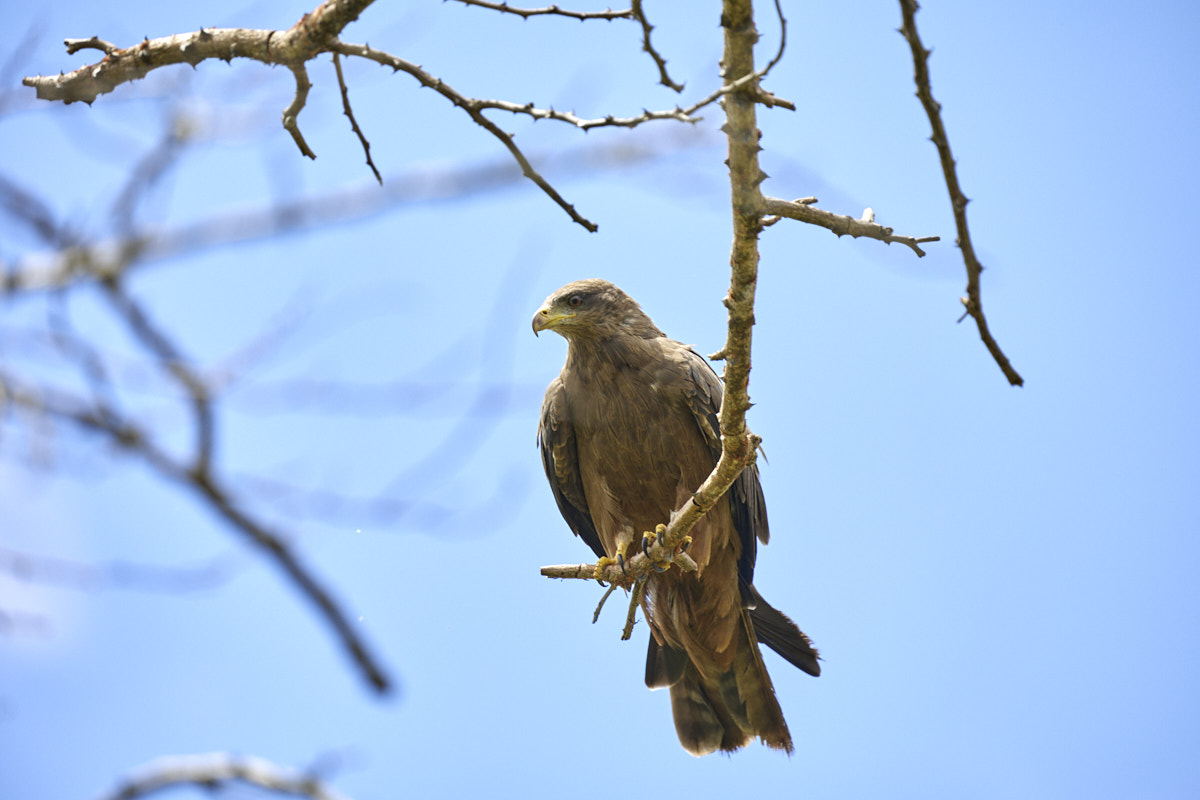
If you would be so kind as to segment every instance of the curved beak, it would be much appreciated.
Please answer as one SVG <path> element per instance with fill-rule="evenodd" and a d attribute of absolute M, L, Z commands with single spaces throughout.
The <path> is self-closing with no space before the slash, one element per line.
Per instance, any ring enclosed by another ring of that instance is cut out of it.
<path fill-rule="evenodd" d="M 575 315 L 571 313 L 554 312 L 549 305 L 544 305 L 533 315 L 532 326 L 533 331 L 537 336 L 540 331 L 553 328 L 562 320 L 574 317 Z"/>

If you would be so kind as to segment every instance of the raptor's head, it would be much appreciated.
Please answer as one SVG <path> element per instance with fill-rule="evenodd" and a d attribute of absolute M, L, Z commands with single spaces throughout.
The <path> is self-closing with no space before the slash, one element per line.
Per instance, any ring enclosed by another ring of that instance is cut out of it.
<path fill-rule="evenodd" d="M 649 338 L 663 335 L 633 299 L 612 283 L 599 279 L 585 279 L 568 284 L 550 295 L 534 315 L 532 325 L 535 334 L 547 329 L 555 331 L 569 340 L 605 339 L 622 334 Z"/>

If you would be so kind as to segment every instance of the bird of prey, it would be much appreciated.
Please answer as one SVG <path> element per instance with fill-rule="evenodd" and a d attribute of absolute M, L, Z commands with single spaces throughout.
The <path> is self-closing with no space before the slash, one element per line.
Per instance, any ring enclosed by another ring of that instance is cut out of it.
<path fill-rule="evenodd" d="M 607 281 L 591 279 L 568 284 L 551 295 L 533 316 L 533 331 L 552 330 L 568 339 L 568 353 L 560 375 L 549 384 L 542 407 L 538 437 L 545 471 L 559 509 L 570 528 L 602 558 L 623 562 L 630 546 L 670 517 L 710 474 L 722 451 L 718 418 L 723 385 L 706 361 L 688 346 L 667 337 L 626 293 Z M 767 514 L 756 467 L 749 467 L 693 530 L 689 553 L 700 568 L 692 573 L 672 568 L 648 577 L 646 599 L 650 634 L 645 679 L 651 689 L 669 687 L 675 725 L 682 746 L 693 755 L 738 750 L 756 736 L 771 747 L 792 753 L 792 740 L 758 647 L 760 641 L 808 674 L 819 675 L 818 654 L 807 637 L 782 613 L 767 604 L 752 584 L 757 543 L 769 540 Z"/>

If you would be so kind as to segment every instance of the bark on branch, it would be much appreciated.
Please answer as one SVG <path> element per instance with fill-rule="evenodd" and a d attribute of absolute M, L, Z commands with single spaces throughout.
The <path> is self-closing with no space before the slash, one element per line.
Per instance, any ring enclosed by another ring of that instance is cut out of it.
<path fill-rule="evenodd" d="M 602 126 L 631 127 L 662 118 L 695 123 L 690 113 L 679 108 L 661 111 L 645 111 L 638 116 L 583 119 L 569 113 L 538 109 L 532 105 L 468 97 L 417 65 L 369 46 L 342 42 L 337 36 L 371 4 L 372 0 L 327 0 L 287 30 L 216 28 L 146 40 L 132 47 L 120 48 L 97 38 L 65 40 L 70 53 L 89 47 L 106 53 L 102 61 L 60 75 L 24 77 L 23 84 L 35 89 L 39 98 L 53 101 L 90 103 L 122 84 L 138 80 L 161 67 L 185 63 L 194 67 L 204 60 L 246 58 L 266 64 L 286 66 L 295 76 L 296 90 L 292 100 L 282 113 L 282 123 L 304 156 L 316 158 L 301 133 L 298 120 L 311 87 L 306 64 L 324 51 L 347 57 L 360 57 L 406 72 L 465 111 L 473 121 L 498 139 L 521 167 L 523 173 L 580 225 L 592 233 L 598 226 L 580 214 L 534 167 L 510 135 L 482 113 L 491 109 L 568 122 L 584 130 Z M 638 3 L 633 9 L 614 15 L 639 20 L 644 28 L 644 49 L 653 56 L 665 84 L 675 87 L 665 72 L 665 62 L 649 43 L 650 27 Z M 369 145 L 353 116 L 339 62 L 335 61 L 344 107 L 376 178 L 380 176 L 370 157 Z M 517 14 L 564 13 L 556 7 L 542 10 L 523 10 L 506 6 L 474 3 Z M 616 18 L 607 12 L 596 16 Z"/>
<path fill-rule="evenodd" d="M 826 228 L 838 236 L 849 235 L 855 238 L 863 237 L 875 239 L 887 243 L 897 242 L 911 248 L 919 258 L 926 254 L 919 244 L 941 240 L 939 236 L 915 237 L 895 234 L 893 229 L 875 223 L 873 210 L 866 209 L 863 216 L 859 219 L 833 213 L 814 206 L 815 198 L 805 198 L 801 201 L 788 201 L 772 197 L 764 197 L 764 213 L 770 215 L 763 224 L 772 224 L 780 218 L 785 217 Z"/>
<path fill-rule="evenodd" d="M 932 95 L 928 63 L 930 51 L 923 46 L 916 28 L 915 15 L 919 7 L 917 0 L 900 0 L 903 22 L 900 31 L 910 46 L 914 65 L 914 78 L 917 88 L 916 93 L 930 121 L 932 130 L 931 140 L 936 146 L 952 205 L 957 231 L 957 243 L 962 253 L 968 277 L 967 296 L 961 299 L 966 311 L 975 321 L 981 339 L 1011 385 L 1023 386 L 1023 378 L 1013 367 L 991 334 L 982 306 L 980 287 L 980 278 L 983 268 L 974 251 L 966 216 L 966 208 L 969 201 L 959 185 L 956 167 L 940 112 L 941 106 Z"/>
<path fill-rule="evenodd" d="M 152 71 L 161 67 L 184 63 L 194 66 L 209 58 L 230 61 L 234 58 L 246 58 L 269 64 L 289 66 L 301 65 L 326 50 L 332 41 L 371 4 L 372 0 L 326 0 L 313 10 L 286 31 L 236 28 L 215 28 L 145 40 L 128 48 L 117 48 L 100 40 L 65 40 L 70 53 L 84 46 L 98 46 L 106 52 L 105 58 L 99 62 L 56 76 L 36 76 L 23 78 L 23 85 L 35 88 L 39 99 L 92 103 L 99 95 L 111 92 L 119 85 L 143 78 Z"/>

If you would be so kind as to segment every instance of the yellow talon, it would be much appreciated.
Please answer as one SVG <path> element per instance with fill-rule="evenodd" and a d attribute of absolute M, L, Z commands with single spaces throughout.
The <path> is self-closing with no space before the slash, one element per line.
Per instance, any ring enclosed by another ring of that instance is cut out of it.
<path fill-rule="evenodd" d="M 616 554 L 615 558 L 605 556 L 598 559 L 595 566 L 593 577 L 597 581 L 602 583 L 606 580 L 604 576 L 606 569 L 613 564 L 618 564 L 621 568 L 623 574 L 626 573 L 626 554 L 628 547 L 628 542 L 622 541 L 616 545 Z"/>
<path fill-rule="evenodd" d="M 661 545 L 667 533 L 667 526 L 663 524 L 658 524 L 653 532 L 646 531 L 643 535 L 642 550 L 654 563 L 656 572 L 662 572 L 669 568 L 673 560 L 675 554 L 686 551 L 692 540 L 692 536 L 686 536 L 678 549 L 673 553 L 668 553 L 660 547 L 656 552 L 655 545 Z"/>
<path fill-rule="evenodd" d="M 625 564 L 627 548 L 629 543 L 623 540 L 618 543 L 616 549 L 616 561 L 620 566 L 624 574 L 625 571 Z"/>
<path fill-rule="evenodd" d="M 649 558 L 651 548 L 657 540 L 657 532 L 647 531 L 643 533 L 642 540 L 642 552 Z"/>
<path fill-rule="evenodd" d="M 602 584 L 604 581 L 604 574 L 608 566 L 617 562 L 613 559 L 605 556 L 597 560 L 594 571 L 593 578 Z"/>

